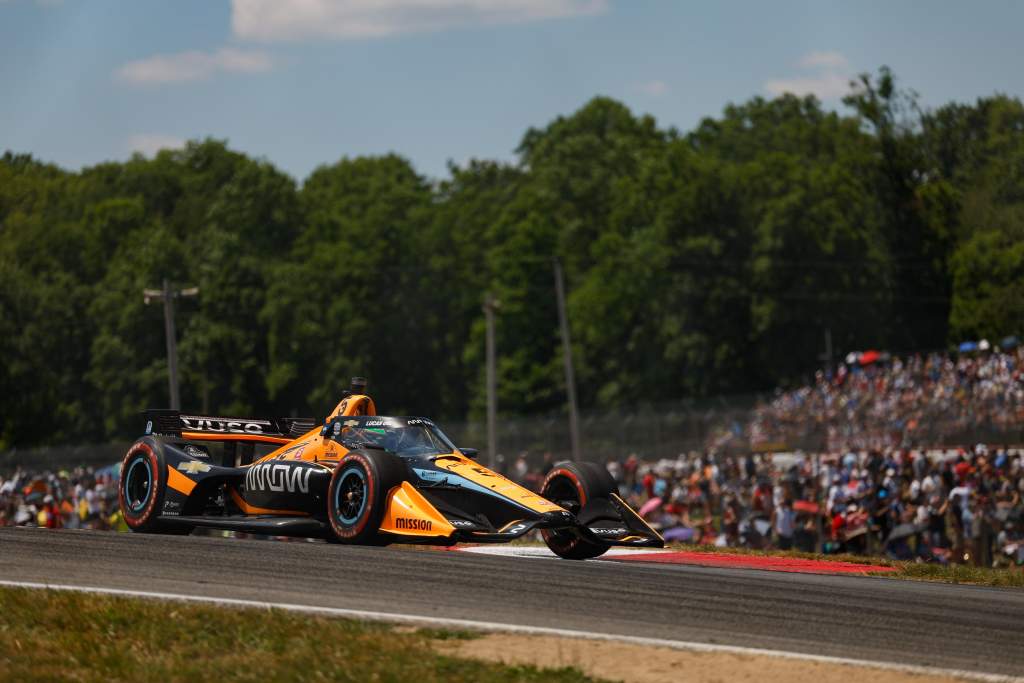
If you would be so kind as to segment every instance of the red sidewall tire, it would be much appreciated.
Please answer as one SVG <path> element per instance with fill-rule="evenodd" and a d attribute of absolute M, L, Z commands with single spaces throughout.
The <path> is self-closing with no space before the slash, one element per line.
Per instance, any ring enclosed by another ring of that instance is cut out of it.
<path fill-rule="evenodd" d="M 389 535 L 378 533 L 385 514 L 388 497 L 393 488 L 400 485 L 407 477 L 408 472 L 405 463 L 395 455 L 381 451 L 349 452 L 342 458 L 335 469 L 328 487 L 327 504 L 327 516 L 331 534 L 328 540 L 369 545 L 387 544 Z M 341 496 L 355 490 L 361 491 L 363 503 L 358 512 L 349 510 L 350 517 L 346 518 L 342 508 L 344 504 Z M 353 477 L 362 480 L 362 486 L 356 486 Z M 344 485 L 348 491 L 338 491 Z"/>
<path fill-rule="evenodd" d="M 162 460 L 150 444 L 140 441 L 131 446 L 122 462 L 121 477 L 118 488 L 120 508 L 126 523 L 131 529 L 140 531 L 151 530 L 155 525 L 155 519 L 158 514 L 158 506 L 163 497 L 165 481 L 165 474 L 162 469 Z M 127 493 L 130 474 L 134 476 L 133 467 L 138 467 L 141 463 L 148 467 L 149 485 L 147 497 L 142 508 L 133 510 L 128 500 Z"/>
<path fill-rule="evenodd" d="M 350 453 L 341 459 L 335 470 L 328 488 L 328 518 L 332 530 L 339 540 L 357 542 L 376 533 L 376 528 L 367 533 L 370 521 L 383 501 L 376 500 L 379 483 L 374 475 L 374 468 L 364 455 L 357 453 Z M 354 523 L 347 524 L 342 521 L 338 507 L 338 487 L 353 470 L 359 471 L 364 478 L 364 499 L 362 507 Z"/>
<path fill-rule="evenodd" d="M 546 476 L 541 488 L 542 493 L 548 489 L 550 483 L 554 481 L 559 476 L 567 478 L 574 486 L 578 495 L 579 504 L 581 508 L 587 503 L 588 499 L 586 488 L 575 471 L 566 466 L 555 466 Z"/>
<path fill-rule="evenodd" d="M 614 482 L 603 467 L 594 463 L 578 463 L 567 462 L 556 464 L 545 478 L 541 491 L 542 496 L 557 503 L 551 489 L 564 482 L 574 488 L 581 509 L 593 498 L 606 497 L 614 491 Z M 609 546 L 588 541 L 573 533 L 545 529 L 540 532 L 550 551 L 563 558 L 580 560 L 596 557 L 606 552 Z"/>

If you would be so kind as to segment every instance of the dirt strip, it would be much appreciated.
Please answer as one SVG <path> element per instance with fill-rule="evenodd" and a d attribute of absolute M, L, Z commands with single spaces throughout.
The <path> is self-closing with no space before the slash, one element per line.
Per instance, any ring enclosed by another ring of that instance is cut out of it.
<path fill-rule="evenodd" d="M 505 634 L 492 634 L 475 639 L 434 641 L 436 650 L 444 654 L 502 663 L 548 667 L 574 667 L 595 678 L 630 683 L 737 683 L 789 683 L 793 681 L 813 681 L 817 683 L 846 683 L 870 678 L 873 683 L 935 683 L 962 680 L 952 677 L 917 674 L 881 669 L 771 657 L 722 653 L 696 653 L 666 648 L 602 641 Z"/>

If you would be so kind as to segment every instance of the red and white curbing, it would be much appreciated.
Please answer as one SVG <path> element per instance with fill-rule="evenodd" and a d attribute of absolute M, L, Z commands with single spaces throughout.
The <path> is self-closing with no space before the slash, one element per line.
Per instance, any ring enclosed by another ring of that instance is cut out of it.
<path fill-rule="evenodd" d="M 875 572 L 882 573 L 897 571 L 897 568 L 866 564 L 777 556 L 748 555 L 708 552 L 680 551 L 665 549 L 646 549 L 612 548 L 595 561 L 621 561 L 699 566 L 721 568 L 736 568 L 811 574 L 862 575 Z M 558 559 L 548 548 L 540 546 L 510 546 L 457 546 L 451 549 L 466 552 L 496 556 Z"/>
<path fill-rule="evenodd" d="M 455 546 L 449 549 L 453 550 L 488 555 L 512 557 L 523 557 L 549 559 L 558 559 L 556 555 L 545 546 L 493 545 L 470 546 Z M 668 553 L 672 551 L 661 549 L 649 549 L 611 548 L 599 559 L 616 558 L 626 556 L 644 554 Z"/>

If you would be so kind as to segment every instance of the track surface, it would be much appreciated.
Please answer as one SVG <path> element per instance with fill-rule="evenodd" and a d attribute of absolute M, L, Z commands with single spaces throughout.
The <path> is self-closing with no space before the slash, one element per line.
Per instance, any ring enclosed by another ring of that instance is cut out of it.
<path fill-rule="evenodd" d="M 799 575 L 757 571 L 615 562 L 577 562 L 387 548 L 365 548 L 301 542 L 285 543 L 205 537 L 169 537 L 97 532 L 0 529 L 0 579 L 179 593 L 446 617 L 751 647 L 1015 675 L 1024 674 L 1024 591 L 936 584 L 863 577 Z"/>

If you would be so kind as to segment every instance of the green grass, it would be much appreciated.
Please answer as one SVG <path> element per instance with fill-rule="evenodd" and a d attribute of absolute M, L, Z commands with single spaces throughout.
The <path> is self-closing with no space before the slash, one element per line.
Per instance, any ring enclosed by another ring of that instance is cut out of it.
<path fill-rule="evenodd" d="M 907 563 L 897 563 L 900 569 L 900 573 L 892 573 L 899 578 L 933 581 L 956 584 L 966 584 L 1013 588 L 1024 588 L 1024 568 L 983 568 L 956 564 L 946 565 Z"/>
<path fill-rule="evenodd" d="M 463 641 L 479 639 L 485 635 L 482 631 L 477 631 L 453 629 L 420 628 L 415 632 L 419 635 L 429 640 L 438 641 Z"/>
<path fill-rule="evenodd" d="M 466 633 L 455 631 L 393 629 L 386 625 L 268 610 L 241 609 L 96 595 L 64 591 L 0 588 L 0 681 L 23 682 L 65 680 L 87 682 L 140 681 L 309 681 L 526 682 L 580 683 L 593 680 L 574 668 L 547 669 L 480 662 L 438 654 L 430 647 L 433 640 L 472 637 Z"/>

